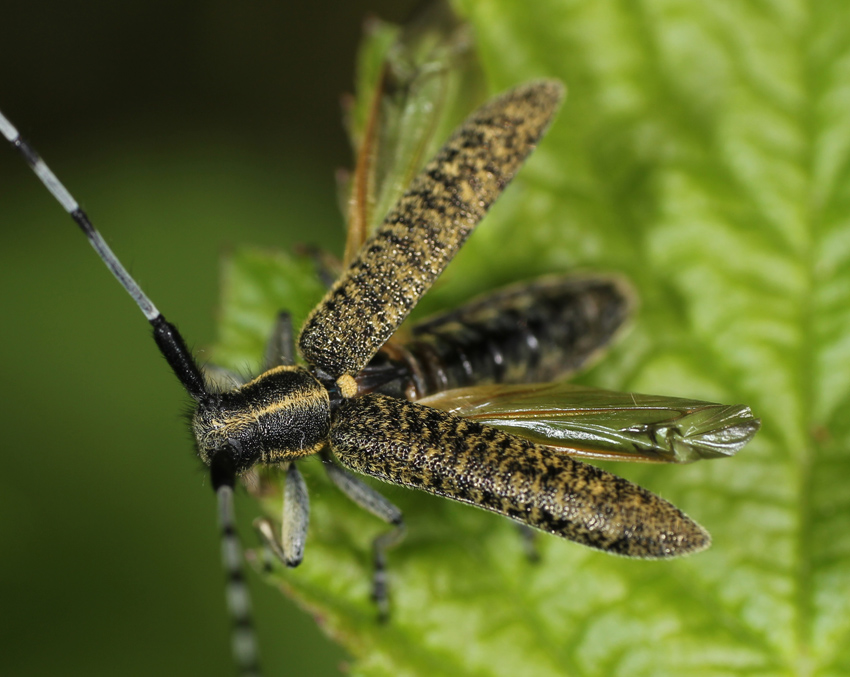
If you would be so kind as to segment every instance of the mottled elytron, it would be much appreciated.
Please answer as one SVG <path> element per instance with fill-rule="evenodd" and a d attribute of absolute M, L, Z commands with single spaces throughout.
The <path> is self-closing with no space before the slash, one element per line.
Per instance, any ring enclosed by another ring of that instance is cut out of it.
<path fill-rule="evenodd" d="M 475 111 L 415 179 L 380 227 L 371 235 L 304 324 L 296 345 L 307 366 L 296 366 L 291 326 L 283 313 L 268 349 L 263 373 L 251 381 L 223 387 L 222 374 L 204 374 L 174 326 L 167 322 L 115 257 L 69 193 L 7 120 L 0 115 L 0 128 L 76 222 L 151 323 L 156 344 L 195 403 L 192 426 L 201 460 L 208 466 L 219 501 L 231 610 L 236 622 L 236 658 L 244 674 L 255 672 L 257 661 L 232 514 L 232 492 L 237 478 L 260 463 L 286 469 L 282 538 L 267 520 L 258 525 L 270 548 L 292 567 L 302 559 L 309 511 L 306 486 L 293 461 L 312 454 L 322 453 L 332 481 L 357 503 L 395 527 L 375 541 L 375 597 L 384 613 L 387 605 L 383 552 L 403 535 L 400 510 L 331 459 L 356 472 L 464 502 L 513 518 L 521 523 L 611 553 L 644 558 L 674 557 L 707 547 L 709 534 L 673 505 L 634 484 L 561 452 L 607 457 L 618 455 L 618 442 L 575 444 L 558 424 L 578 411 L 567 406 L 535 441 L 497 418 L 500 405 L 510 411 L 514 424 L 523 422 L 522 409 L 510 406 L 511 398 L 526 397 L 536 389 L 512 390 L 511 384 L 551 380 L 580 365 L 615 332 L 628 310 L 630 296 L 625 284 L 609 278 L 547 278 L 504 290 L 419 326 L 407 345 L 386 343 L 447 265 L 543 135 L 562 100 L 563 87 L 555 81 L 537 81 L 506 92 Z M 624 454 L 646 459 L 682 460 L 737 451 L 759 427 L 746 408 L 667 399 L 652 406 L 633 397 L 634 410 L 642 412 L 631 426 L 599 426 L 629 439 Z M 489 396 L 494 425 L 482 424 L 480 401 L 465 418 L 445 410 Z M 544 420 L 541 410 L 528 404 L 526 420 Z M 681 421 L 699 418 L 689 437 Z M 409 401 L 431 395 L 434 407 Z M 551 393 L 563 402 L 567 389 Z M 584 430 L 576 439 L 591 440 Z"/>

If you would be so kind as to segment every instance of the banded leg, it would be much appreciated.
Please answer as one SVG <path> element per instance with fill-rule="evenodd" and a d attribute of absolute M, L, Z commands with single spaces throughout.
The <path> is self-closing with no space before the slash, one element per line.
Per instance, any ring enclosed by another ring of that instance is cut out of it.
<path fill-rule="evenodd" d="M 383 496 L 349 472 L 338 466 L 325 449 L 320 455 L 325 469 L 332 482 L 349 498 L 359 506 L 395 528 L 376 537 L 373 542 L 373 562 L 374 568 L 372 597 L 378 607 L 379 621 L 387 621 L 389 614 L 389 584 L 386 569 L 386 551 L 400 543 L 405 536 L 405 527 L 401 511 Z"/>
<path fill-rule="evenodd" d="M 250 597 L 242 566 L 242 551 L 236 531 L 233 506 L 233 490 L 231 486 L 223 485 L 216 490 L 218 500 L 222 558 L 223 566 L 227 577 L 226 590 L 227 604 L 233 626 L 231 639 L 233 655 L 240 677 L 257 677 L 261 674 L 259 666 L 259 655 L 256 637 L 253 626 Z"/>
<path fill-rule="evenodd" d="M 284 482 L 284 493 L 280 540 L 276 535 L 271 521 L 265 518 L 260 518 L 255 521 L 255 526 L 260 534 L 268 551 L 291 568 L 297 567 L 303 559 L 309 520 L 309 497 L 303 477 L 294 463 L 290 463 L 286 471 Z"/>

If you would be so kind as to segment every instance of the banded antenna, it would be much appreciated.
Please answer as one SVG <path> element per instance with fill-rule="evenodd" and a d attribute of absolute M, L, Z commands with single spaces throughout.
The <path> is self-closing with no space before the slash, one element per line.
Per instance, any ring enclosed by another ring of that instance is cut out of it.
<path fill-rule="evenodd" d="M 133 299 L 152 326 L 154 340 L 172 370 L 191 397 L 197 402 L 210 396 L 201 370 L 176 327 L 167 321 L 128 272 L 93 225 L 86 213 L 28 142 L 24 140 L 8 119 L 0 111 L 0 133 L 16 148 L 39 179 L 81 229 L 105 265 Z M 233 497 L 236 475 L 228 454 L 218 454 L 211 468 L 211 482 L 217 495 L 223 564 L 226 575 L 226 595 L 233 628 L 232 634 L 233 656 L 242 677 L 259 676 L 257 644 L 251 616 L 250 601 L 242 567 L 241 549 L 235 527 Z"/>

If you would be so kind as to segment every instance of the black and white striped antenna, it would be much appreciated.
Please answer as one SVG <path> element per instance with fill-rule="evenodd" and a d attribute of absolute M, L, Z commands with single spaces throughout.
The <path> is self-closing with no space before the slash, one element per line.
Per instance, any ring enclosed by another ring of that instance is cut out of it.
<path fill-rule="evenodd" d="M 45 163 L 31 145 L 23 139 L 11 122 L 0 111 L 0 132 L 20 153 L 43 184 L 81 229 L 105 265 L 133 299 L 153 328 L 153 335 L 159 349 L 183 386 L 194 400 L 200 401 L 210 396 L 201 370 L 176 327 L 166 320 L 117 258 L 75 199 Z M 222 548 L 222 559 L 227 580 L 226 595 L 233 626 L 232 644 L 234 658 L 241 677 L 256 677 L 260 675 L 257 644 L 252 621 L 250 600 L 242 566 L 242 553 L 235 527 L 233 496 L 236 474 L 230 459 L 221 454 L 215 459 L 211 468 L 211 481 L 217 495 Z"/>
<path fill-rule="evenodd" d="M 177 329 L 165 319 L 114 254 L 77 202 L 37 153 L 21 136 L 15 127 L 0 112 L 0 131 L 21 154 L 42 183 L 83 231 L 92 246 L 110 271 L 133 299 L 152 326 L 156 343 L 172 369 L 187 391 L 196 401 L 208 394 L 201 371 Z"/>

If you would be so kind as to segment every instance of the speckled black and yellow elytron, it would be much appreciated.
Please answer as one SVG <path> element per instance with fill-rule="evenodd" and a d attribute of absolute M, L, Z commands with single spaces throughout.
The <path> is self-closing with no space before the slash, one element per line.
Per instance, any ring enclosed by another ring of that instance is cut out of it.
<path fill-rule="evenodd" d="M 309 511 L 306 486 L 294 462 L 307 455 L 320 453 L 331 480 L 356 503 L 395 527 L 375 540 L 375 599 L 386 612 L 385 550 L 402 538 L 403 522 L 400 511 L 364 482 L 334 463 L 328 450 L 347 468 L 392 483 L 444 496 L 513 518 L 517 522 L 612 553 L 641 558 L 675 557 L 707 547 L 709 535 L 673 505 L 634 484 L 517 435 L 410 401 L 451 388 L 484 396 L 493 385 L 553 380 L 582 365 L 613 336 L 629 312 L 631 295 L 625 283 L 609 277 L 550 277 L 507 288 L 418 325 L 407 343 L 387 342 L 455 254 L 544 134 L 564 96 L 559 82 L 543 80 L 522 85 L 491 100 L 472 114 L 424 169 L 308 318 L 297 342 L 307 366 L 296 366 L 291 326 L 283 313 L 268 349 L 263 373 L 247 383 L 221 378 L 211 368 L 203 372 L 175 327 L 166 321 L 109 249 L 84 212 L 7 119 L 0 115 L 0 129 L 75 221 L 153 326 L 156 344 L 196 405 L 191 424 L 201 460 L 208 466 L 219 501 L 231 609 L 236 629 L 236 657 L 243 674 L 256 674 L 257 661 L 232 514 L 231 493 L 238 477 L 258 464 L 280 466 L 286 473 L 281 537 L 266 519 L 257 526 L 270 548 L 292 567 L 303 557 Z M 698 418 L 701 403 L 686 402 L 689 417 L 697 410 L 696 432 L 704 438 L 687 452 L 705 458 L 726 445 L 734 454 L 759 427 L 746 407 Z M 649 459 L 645 449 L 663 438 L 694 438 L 678 429 L 676 419 L 646 422 L 613 431 L 618 434 L 641 430 L 636 458 Z"/>
<path fill-rule="evenodd" d="M 707 533 L 674 506 L 629 481 L 516 436 L 438 410 L 383 395 L 371 395 L 346 401 L 337 412 L 330 436 L 332 450 L 344 465 L 358 472 L 386 481 L 450 498 L 495 512 L 542 530 L 611 553 L 633 557 L 656 558 L 676 556 L 706 547 L 710 541 Z"/>
<path fill-rule="evenodd" d="M 311 364 L 335 378 L 345 374 L 355 376 L 391 336 L 450 261 L 525 160 L 547 128 L 564 94 L 561 84 L 551 81 L 542 81 L 517 88 L 489 102 L 474 112 L 419 174 L 374 235 L 364 245 L 357 256 L 306 321 L 299 339 L 300 354 Z"/>

